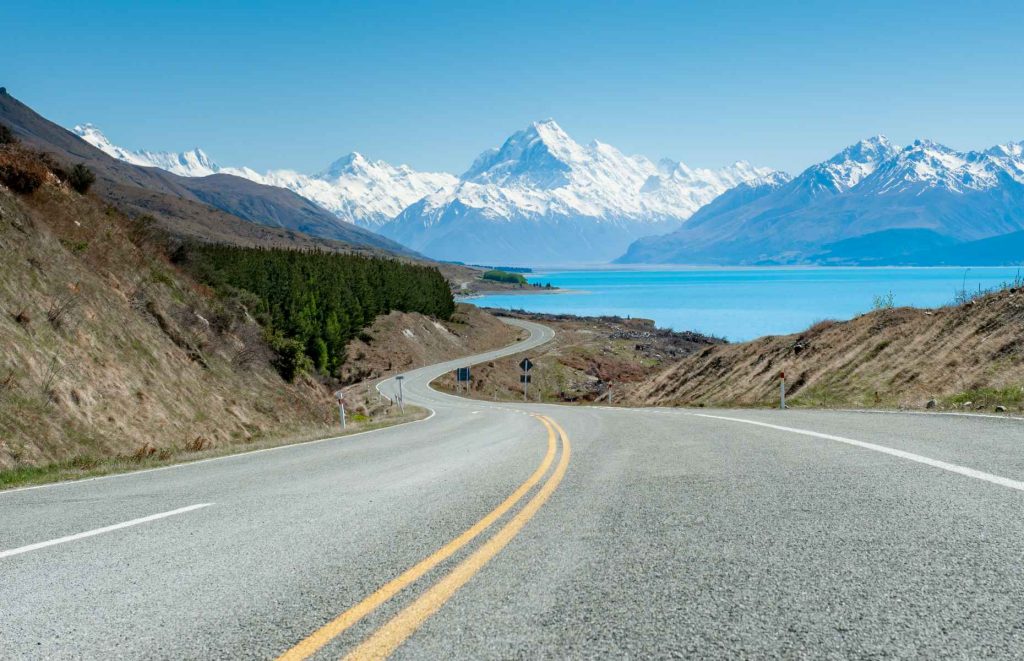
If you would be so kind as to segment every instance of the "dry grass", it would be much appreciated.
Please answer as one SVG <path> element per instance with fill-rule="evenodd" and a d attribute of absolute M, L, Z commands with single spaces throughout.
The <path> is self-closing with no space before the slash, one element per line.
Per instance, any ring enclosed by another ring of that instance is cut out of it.
<path fill-rule="evenodd" d="M 822 321 L 803 333 L 711 348 L 654 376 L 631 393 L 630 403 L 641 405 L 724 406 L 760 406 L 777 404 L 778 372 L 786 372 L 791 406 L 921 408 L 934 398 L 941 408 L 992 408 L 1000 404 L 1010 411 L 1021 409 L 1020 387 L 1024 384 L 1024 289 L 1011 287 L 963 304 L 930 310 L 908 308 L 880 309 L 846 322 Z"/>
<path fill-rule="evenodd" d="M 528 394 L 531 400 L 564 403 L 607 402 L 610 391 L 614 403 L 621 400 L 625 387 L 645 380 L 651 373 L 683 357 L 720 341 L 691 333 L 678 333 L 656 329 L 650 320 L 609 317 L 588 318 L 569 315 L 550 315 L 515 312 L 502 314 L 538 321 L 555 329 L 557 333 L 552 341 L 527 353 L 534 364 Z M 469 394 L 482 399 L 522 401 L 523 395 L 519 363 L 527 354 L 518 354 L 473 367 Z M 453 373 L 437 379 L 436 387 L 453 392 L 457 389 Z"/>
<path fill-rule="evenodd" d="M 334 418 L 328 389 L 307 380 L 285 385 L 268 363 L 260 329 L 245 321 L 214 330 L 205 319 L 213 317 L 217 302 L 172 267 L 158 250 L 148 250 L 134 242 L 135 226 L 116 211 L 51 179 L 30 196 L 16 196 L 0 187 L 0 287 L 0 374 L 5 384 L 0 393 L 0 470 L 45 469 L 46 464 L 79 466 L 120 457 L 146 461 L 179 452 L 185 443 L 204 438 L 202 449 L 248 443 L 271 434 L 286 435 L 314 424 L 329 424 Z"/>
<path fill-rule="evenodd" d="M 0 145 L 0 183 L 15 193 L 24 194 L 33 193 L 43 185 L 51 176 L 50 170 L 38 155 L 15 144 Z"/>

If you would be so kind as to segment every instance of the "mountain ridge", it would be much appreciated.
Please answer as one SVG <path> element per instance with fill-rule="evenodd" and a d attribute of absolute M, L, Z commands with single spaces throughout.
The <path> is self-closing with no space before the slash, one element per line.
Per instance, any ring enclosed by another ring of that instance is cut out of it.
<path fill-rule="evenodd" d="M 896 147 L 881 135 L 852 145 L 825 161 L 811 166 L 789 181 L 754 187 L 747 184 L 736 187 L 694 214 L 688 222 L 672 233 L 638 240 L 616 261 L 620 263 L 759 264 L 828 264 L 887 263 L 886 259 L 904 260 L 915 254 L 926 263 L 926 249 L 942 246 L 946 260 L 957 261 L 955 244 L 980 241 L 1024 230 L 1024 146 L 1013 142 L 979 151 L 959 152 L 930 140 L 918 140 L 904 147 Z M 896 230 L 917 231 L 904 233 L 905 245 L 890 245 L 881 256 L 877 246 L 862 240 L 863 255 L 849 252 L 856 237 L 886 236 L 890 243 Z M 843 244 L 842 255 L 830 252 L 829 245 Z M 917 246 L 911 237 L 924 241 Z"/>
<path fill-rule="evenodd" d="M 143 167 L 113 157 L 71 132 L 46 119 L 4 89 L 0 94 L 0 120 L 26 145 L 50 154 L 65 163 L 85 164 L 97 177 L 92 190 L 108 203 L 134 216 L 152 217 L 176 236 L 246 245 L 285 246 L 334 250 L 372 250 L 414 256 L 407 248 L 366 230 L 348 225 L 340 226 L 332 215 L 305 199 L 287 190 L 262 185 L 233 176 L 215 186 L 201 178 L 182 177 L 155 167 Z M 316 237 L 305 235 L 299 227 L 316 230 Z"/>
<path fill-rule="evenodd" d="M 130 150 L 116 145 L 93 124 L 79 124 L 73 129 L 76 134 L 111 156 L 136 165 L 160 168 L 184 177 L 196 178 L 219 174 L 232 175 L 261 184 L 287 189 L 311 201 L 333 214 L 341 221 L 371 229 L 389 220 L 410 204 L 441 187 L 454 182 L 456 178 L 448 173 L 419 172 L 406 165 L 394 166 L 382 160 L 372 161 L 359 152 L 352 152 L 334 161 L 318 173 L 306 174 L 288 169 L 279 169 L 260 172 L 248 167 L 227 167 L 218 165 L 200 147 L 184 152 L 153 152 L 145 150 Z"/>

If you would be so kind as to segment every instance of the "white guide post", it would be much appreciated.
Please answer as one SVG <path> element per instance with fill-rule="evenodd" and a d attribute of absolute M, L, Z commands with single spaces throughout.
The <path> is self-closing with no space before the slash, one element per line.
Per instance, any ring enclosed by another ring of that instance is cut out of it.
<path fill-rule="evenodd" d="M 334 393 L 339 409 L 339 418 L 342 431 L 346 429 L 346 417 L 344 405 L 344 393 L 341 389 Z"/>

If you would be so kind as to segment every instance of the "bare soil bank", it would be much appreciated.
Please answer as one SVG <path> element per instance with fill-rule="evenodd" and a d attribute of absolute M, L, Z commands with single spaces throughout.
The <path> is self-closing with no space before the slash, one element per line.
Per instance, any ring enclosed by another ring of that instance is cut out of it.
<path fill-rule="evenodd" d="M 963 304 L 935 309 L 898 308 L 874 311 L 846 322 L 824 321 L 799 334 L 766 337 L 746 343 L 714 346 L 679 361 L 630 391 L 627 402 L 633 405 L 685 406 L 765 406 L 778 404 L 778 374 L 785 371 L 788 385 L 788 403 L 793 406 L 924 408 L 956 410 L 1021 411 L 1024 398 L 1024 290 L 1014 287 Z"/>

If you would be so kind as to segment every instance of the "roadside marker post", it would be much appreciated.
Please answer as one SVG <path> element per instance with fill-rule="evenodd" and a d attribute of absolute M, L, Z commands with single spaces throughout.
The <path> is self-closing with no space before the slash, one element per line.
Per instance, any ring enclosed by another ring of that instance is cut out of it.
<path fill-rule="evenodd" d="M 786 395 L 785 376 L 784 372 L 779 372 L 780 386 L 780 409 L 786 409 Z"/>
<path fill-rule="evenodd" d="M 404 375 L 399 375 L 395 377 L 398 384 L 398 397 L 400 408 L 401 413 L 404 414 L 404 396 L 403 392 L 402 383 L 404 379 Z"/>
<path fill-rule="evenodd" d="M 339 417 L 342 431 L 346 429 L 346 417 L 344 405 L 344 393 L 341 389 L 334 392 L 334 396 L 338 404 L 339 410 Z"/>
<path fill-rule="evenodd" d="M 521 382 L 523 383 L 524 401 L 528 401 L 528 385 L 531 381 L 531 375 L 529 373 L 533 366 L 532 361 L 526 356 L 519 364 L 519 365 L 523 372 L 520 377 Z"/>

